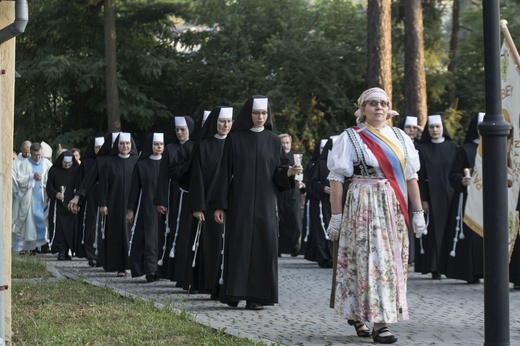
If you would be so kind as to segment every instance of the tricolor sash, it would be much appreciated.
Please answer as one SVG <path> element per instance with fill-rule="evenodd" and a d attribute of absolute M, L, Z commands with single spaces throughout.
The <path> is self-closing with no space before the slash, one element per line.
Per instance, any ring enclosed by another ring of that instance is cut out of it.
<path fill-rule="evenodd" d="M 394 191 L 399 202 L 407 227 L 410 229 L 410 223 L 407 204 L 407 193 L 405 175 L 404 158 L 403 151 L 391 141 L 380 133 L 360 124 L 357 126 L 353 126 L 353 128 L 372 152 L 376 158 L 384 174 Z"/>

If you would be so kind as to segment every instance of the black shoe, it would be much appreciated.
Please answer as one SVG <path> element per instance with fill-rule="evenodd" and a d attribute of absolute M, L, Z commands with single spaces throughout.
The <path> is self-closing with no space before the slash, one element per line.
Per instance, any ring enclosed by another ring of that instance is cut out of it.
<path fill-rule="evenodd" d="M 478 284 L 480 283 L 480 279 L 478 278 L 474 278 L 471 280 L 467 280 L 467 284 Z"/>
<path fill-rule="evenodd" d="M 297 257 L 299 254 L 299 249 L 295 249 L 291 252 L 290 256 L 291 254 L 291 257 Z"/>
<path fill-rule="evenodd" d="M 246 304 L 245 309 L 252 310 L 263 310 L 264 308 L 265 307 L 261 304 L 255 302 L 247 301 Z"/>
<path fill-rule="evenodd" d="M 358 337 L 370 337 L 371 335 L 370 331 L 368 327 L 366 327 L 365 323 L 360 321 L 348 320 L 348 324 L 355 327 L 356 332 Z"/>
<path fill-rule="evenodd" d="M 441 280 L 442 278 L 441 274 L 438 272 L 432 272 L 431 275 L 432 279 L 435 280 Z"/>
<path fill-rule="evenodd" d="M 63 253 L 59 253 L 57 259 L 58 261 L 62 261 L 67 260 L 67 256 L 66 254 L 62 252 Z"/>
<path fill-rule="evenodd" d="M 66 260 L 72 260 L 72 257 L 68 254 L 66 254 Z"/>
<path fill-rule="evenodd" d="M 39 251 L 39 253 L 44 254 L 51 253 L 51 250 L 48 243 L 47 243 L 42 246 L 41 247 Z"/>
<path fill-rule="evenodd" d="M 239 301 L 229 301 L 231 302 L 227 302 L 226 304 L 231 307 L 236 308 L 238 305 Z"/>
<path fill-rule="evenodd" d="M 88 261 L 88 265 L 91 267 L 95 267 L 97 265 L 97 261 L 94 259 L 89 259 Z"/>
<path fill-rule="evenodd" d="M 155 273 L 149 273 L 145 275 L 147 282 L 152 282 L 156 281 L 157 277 L 157 273 L 153 272 Z"/>
<path fill-rule="evenodd" d="M 326 261 L 319 264 L 320 267 L 323 268 L 332 268 L 333 266 L 333 261 L 331 260 L 326 260 Z"/>
<path fill-rule="evenodd" d="M 374 342 L 377 343 L 386 344 L 390 344 L 395 343 L 398 339 L 395 335 L 381 336 L 379 335 L 385 333 L 390 333 L 390 331 L 387 327 L 383 327 L 376 331 L 375 328 L 372 332 L 372 337 Z"/>

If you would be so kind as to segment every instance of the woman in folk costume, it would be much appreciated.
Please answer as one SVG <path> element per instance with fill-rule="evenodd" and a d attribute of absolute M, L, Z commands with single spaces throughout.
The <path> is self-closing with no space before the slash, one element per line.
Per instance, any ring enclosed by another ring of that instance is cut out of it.
<path fill-rule="evenodd" d="M 58 260 L 70 260 L 69 250 L 74 256 L 78 243 L 78 215 L 68 210 L 67 205 L 70 200 L 74 197 L 74 191 L 80 177 L 80 168 L 73 156 L 72 152 L 68 150 L 60 154 L 49 171 L 46 189 L 48 197 L 56 201 L 53 216 L 55 232 L 51 241 L 51 251 L 58 254 Z"/>
<path fill-rule="evenodd" d="M 262 310 L 264 305 L 271 305 L 278 302 L 278 237 L 276 211 L 276 197 L 277 189 L 288 189 L 294 186 L 294 175 L 303 172 L 301 165 L 289 167 L 287 158 L 277 135 L 272 132 L 272 119 L 267 97 L 259 95 L 250 98 L 242 108 L 225 143 L 222 159 L 209 206 L 215 210 L 214 216 L 217 223 L 224 224 L 224 255 L 220 292 L 221 301 L 235 308 L 241 300 L 246 300 L 246 310 Z"/>
<path fill-rule="evenodd" d="M 408 248 L 408 228 L 413 226 L 416 234 L 422 234 L 424 227 L 424 219 L 417 182 L 417 172 L 419 168 L 419 159 L 411 140 L 402 130 L 387 125 L 390 101 L 385 91 L 379 88 L 372 88 L 363 92 L 358 100 L 359 108 L 356 112 L 358 125 L 345 130 L 336 141 L 328 157 L 332 215 L 328 229 L 329 238 L 333 241 L 339 239 L 335 295 L 335 310 L 337 314 L 347 319 L 349 324 L 354 326 L 359 337 L 372 337 L 376 343 L 393 343 L 398 340 L 387 327 L 387 323 L 397 323 L 401 314 L 403 320 L 408 319 L 406 292 Z M 347 177 L 352 177 L 347 193 L 344 208 L 342 204 L 343 184 Z M 407 202 L 409 198 L 414 209 L 413 219 L 409 220 Z M 366 322 L 374 322 L 373 332 L 367 327 Z"/>
<path fill-rule="evenodd" d="M 129 133 L 121 132 L 116 140 L 117 150 L 115 146 L 105 161 L 104 166 L 101 170 L 99 179 L 100 195 L 99 208 L 100 214 L 106 218 L 106 222 L 101 226 L 102 230 L 102 239 L 97 239 L 104 244 L 100 248 L 104 250 L 104 259 L 103 268 L 107 271 L 117 271 L 117 277 L 125 277 L 129 271 L 130 266 L 129 263 L 128 250 L 130 235 L 130 226 L 126 220 L 128 198 L 131 186 L 133 170 L 138 158 L 137 152 L 134 141 Z"/>
<path fill-rule="evenodd" d="M 333 245 L 326 234 L 326 230 L 331 216 L 330 205 L 330 188 L 328 178 L 329 171 L 327 167 L 327 160 L 329 152 L 333 146 L 333 138 L 331 137 L 324 146 L 319 158 L 311 170 L 309 180 L 307 184 L 307 192 L 311 198 L 315 199 L 317 204 L 310 212 L 310 221 L 313 226 L 309 235 L 308 244 L 309 247 L 305 255 L 306 259 L 316 261 L 321 268 L 332 268 L 333 264 Z"/>
<path fill-rule="evenodd" d="M 428 118 L 425 130 L 422 135 L 419 146 L 419 153 L 421 168 L 419 172 L 419 184 L 423 208 L 428 221 L 427 232 L 420 239 L 416 239 L 415 250 L 415 260 L 414 271 L 426 274 L 431 272 L 432 279 L 441 279 L 439 261 L 449 209 L 453 194 L 453 188 L 448 179 L 458 145 L 449 135 L 445 128 L 441 115 L 433 115 Z"/>
<path fill-rule="evenodd" d="M 190 271 L 191 275 L 186 275 L 186 280 L 191 281 L 192 287 L 200 293 L 209 293 L 214 298 L 218 298 L 219 287 L 218 283 L 220 272 L 223 226 L 217 223 L 213 218 L 214 211 L 208 206 L 211 186 L 219 167 L 225 141 L 232 125 L 233 108 L 229 107 L 215 107 L 209 116 L 201 131 L 199 139 L 192 153 L 189 174 L 189 184 L 190 198 L 188 202 L 189 209 L 200 225 L 192 228 L 193 233 L 190 239 L 190 245 L 193 244 L 188 263 L 194 268 Z"/>
<path fill-rule="evenodd" d="M 169 168 L 174 162 L 179 151 L 186 145 L 191 147 L 194 143 L 189 140 L 194 131 L 194 120 L 189 116 L 176 116 L 174 120 L 175 132 L 175 138 L 171 143 L 167 144 L 162 155 L 158 180 L 155 192 L 154 203 L 161 214 L 166 215 L 165 232 L 159 235 L 159 244 L 158 277 L 177 281 L 179 272 L 174 261 L 176 248 L 173 246 L 177 241 L 175 234 L 178 238 L 178 233 L 180 225 L 178 205 L 181 200 L 184 200 L 187 188 L 181 189 L 178 181 L 169 177 Z"/>
<path fill-rule="evenodd" d="M 160 166 L 160 162 L 164 148 L 164 133 L 154 133 L 147 137 L 142 151 L 132 173 L 132 182 L 128 202 L 128 209 L 126 218 L 131 227 L 131 233 L 129 245 L 130 266 L 132 277 L 137 277 L 145 275 L 148 283 L 157 280 L 158 242 L 158 238 L 160 226 L 160 219 L 164 225 L 164 218 L 157 210 L 153 203 L 154 196 L 158 178 Z"/>
<path fill-rule="evenodd" d="M 483 277 L 483 238 L 472 230 L 463 222 L 465 206 L 468 195 L 468 187 L 471 183 L 471 176 L 475 163 L 479 142 L 478 124 L 483 120 L 484 113 L 480 113 L 471 120 L 463 145 L 457 147 L 449 176 L 449 180 L 454 191 L 449 211 L 447 223 L 439 261 L 440 273 L 449 278 L 464 280 L 469 284 L 477 284 Z"/>

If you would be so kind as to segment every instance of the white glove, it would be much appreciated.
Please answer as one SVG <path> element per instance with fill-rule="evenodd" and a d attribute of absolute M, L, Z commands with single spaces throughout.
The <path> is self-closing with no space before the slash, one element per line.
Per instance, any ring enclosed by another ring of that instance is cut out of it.
<path fill-rule="evenodd" d="M 340 230 L 342 218 L 342 214 L 333 214 L 330 219 L 329 224 L 327 228 L 327 234 L 329 238 L 331 241 L 335 241 L 339 239 L 340 235 Z"/>
<path fill-rule="evenodd" d="M 413 212 L 413 227 L 416 238 L 420 238 L 423 234 L 425 230 L 425 222 L 424 213 L 422 212 Z"/>

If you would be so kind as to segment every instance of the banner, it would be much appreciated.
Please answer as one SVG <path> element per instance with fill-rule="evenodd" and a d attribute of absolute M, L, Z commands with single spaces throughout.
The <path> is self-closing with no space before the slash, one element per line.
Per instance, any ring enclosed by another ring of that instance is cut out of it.
<path fill-rule="evenodd" d="M 520 74 L 513 58 L 513 54 L 506 41 L 501 47 L 501 78 L 502 112 L 504 119 L 512 125 L 510 135 L 507 140 L 507 162 L 508 196 L 508 214 L 509 252 L 511 254 L 518 231 L 519 226 L 518 215 L 516 211 L 520 189 Z M 481 236 L 483 236 L 483 212 L 482 189 L 482 153 L 481 142 L 478 149 L 472 176 L 472 182 L 468 190 L 468 196 L 465 209 L 464 222 L 474 231 Z M 516 48 L 512 48 L 516 53 Z"/>

